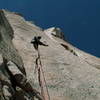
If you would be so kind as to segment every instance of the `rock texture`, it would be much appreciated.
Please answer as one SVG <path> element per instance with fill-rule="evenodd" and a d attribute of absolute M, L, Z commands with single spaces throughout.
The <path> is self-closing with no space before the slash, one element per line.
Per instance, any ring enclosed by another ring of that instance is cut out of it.
<path fill-rule="evenodd" d="M 33 24 L 29 21 L 25 21 L 25 19 L 19 14 L 3 10 L 1 11 L 0 12 L 0 55 L 1 53 L 0 60 L 0 79 L 2 80 L 7 80 L 8 83 L 11 84 L 11 88 L 13 89 L 11 80 L 11 76 L 9 76 L 7 71 L 3 64 L 3 58 L 7 59 L 8 61 L 12 61 L 25 76 L 28 80 L 31 85 L 38 91 L 40 91 L 40 87 L 38 81 L 37 72 L 35 72 L 36 60 L 37 56 L 37 52 L 34 48 L 32 44 L 30 42 L 34 36 L 41 36 L 42 40 L 41 41 L 49 45 L 48 46 L 48 47 L 41 46 L 39 47 L 42 64 L 46 82 L 47 84 L 48 91 L 50 96 L 50 100 L 100 100 L 100 59 L 96 57 L 82 51 L 73 46 L 69 43 L 65 41 L 64 36 L 62 32 L 59 28 L 52 28 L 44 30 Z M 17 94 L 18 96 L 14 95 L 14 99 L 17 100 L 23 100 L 20 95 L 26 94 L 24 92 L 23 88 L 22 90 L 23 92 Z M 10 100 L 6 98 L 5 99 L 3 93 L 1 87 L 0 89 L 0 100 Z M 27 96 L 29 95 L 23 95 L 27 97 L 25 98 L 24 96 L 24 100 L 29 100 L 33 100 Z M 13 98 L 13 93 L 9 91 L 7 95 L 12 95 L 11 97 Z M 16 94 L 16 91 L 13 92 Z M 2 78 L 3 75 L 3 79 Z"/>

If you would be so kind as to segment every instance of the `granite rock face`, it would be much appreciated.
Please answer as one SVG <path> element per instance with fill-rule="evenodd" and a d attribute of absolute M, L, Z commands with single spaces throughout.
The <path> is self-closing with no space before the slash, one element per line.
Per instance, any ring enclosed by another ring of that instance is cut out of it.
<path fill-rule="evenodd" d="M 25 70 L 23 66 L 24 66 L 23 61 L 18 53 L 16 48 L 14 46 L 12 42 L 13 36 L 14 38 L 14 33 L 12 28 L 11 27 L 4 14 L 2 10 L 0 13 L 0 51 L 3 57 L 8 59 L 9 60 L 10 60 L 16 63 L 21 71 L 24 73 L 25 73 Z"/>
<path fill-rule="evenodd" d="M 55 28 L 55 27 L 49 29 L 43 30 L 29 21 L 27 21 L 19 14 L 3 10 L 1 11 L 0 12 L 0 80 L 7 80 L 7 81 L 11 86 L 11 87 L 14 92 L 13 93 L 9 91 L 9 94 L 7 90 L 6 92 L 8 93 L 7 97 L 11 95 L 12 99 L 14 94 L 14 100 L 32 100 L 32 99 L 28 97 L 23 89 L 21 90 L 22 92 L 15 95 L 16 93 L 12 86 L 11 78 L 3 64 L 3 58 L 7 59 L 8 61 L 12 61 L 18 68 L 21 72 L 27 79 L 30 84 L 38 91 L 40 91 L 40 88 L 37 75 L 37 72 L 35 72 L 36 60 L 38 55 L 32 44 L 29 42 L 36 36 L 40 36 L 42 37 L 41 41 L 49 45 L 47 47 L 41 46 L 39 48 L 41 59 L 44 74 L 48 90 L 50 96 L 50 100 L 100 100 L 100 58 L 98 58 L 82 51 L 77 48 L 73 46 L 69 43 L 65 41 L 64 36 L 62 32 L 59 28 Z M 6 98 L 5 97 L 4 99 L 2 90 L 0 87 L 0 100 L 11 100 Z M 24 99 L 22 99 L 22 94 L 24 97 Z M 2 83 L 0 86 L 2 87 Z"/>

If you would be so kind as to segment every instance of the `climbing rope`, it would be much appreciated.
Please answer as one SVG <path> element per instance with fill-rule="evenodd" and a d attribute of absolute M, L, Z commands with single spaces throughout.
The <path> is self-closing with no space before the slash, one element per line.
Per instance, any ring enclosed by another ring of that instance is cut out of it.
<path fill-rule="evenodd" d="M 43 96 L 44 100 L 50 100 L 50 98 L 47 87 L 46 82 L 43 71 L 42 64 L 40 56 L 39 47 L 39 45 L 45 46 L 49 46 L 48 45 L 43 43 L 43 42 L 40 41 L 41 37 L 42 36 L 36 36 L 32 39 L 31 43 L 33 44 L 34 48 L 37 52 L 38 56 L 36 59 L 36 63 L 35 70 L 35 72 L 37 68 L 38 70 L 38 78 L 39 84 L 41 88 L 41 95 Z"/>
<path fill-rule="evenodd" d="M 36 66 L 35 70 L 38 69 L 38 78 L 39 84 L 41 88 L 41 95 L 43 96 L 44 100 L 50 100 L 50 98 L 47 86 L 46 81 L 44 75 L 43 69 L 42 66 L 42 62 L 41 61 L 39 49 L 37 49 L 38 56 L 36 60 Z"/>

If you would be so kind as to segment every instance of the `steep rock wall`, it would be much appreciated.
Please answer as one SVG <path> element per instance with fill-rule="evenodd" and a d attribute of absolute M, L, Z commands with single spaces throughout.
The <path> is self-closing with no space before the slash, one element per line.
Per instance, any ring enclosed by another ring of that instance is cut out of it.
<path fill-rule="evenodd" d="M 34 36 L 41 36 L 44 43 L 48 44 L 48 47 L 39 46 L 41 47 L 39 47 L 41 58 L 44 73 L 49 93 L 51 100 L 100 100 L 100 59 L 95 57 L 80 50 L 76 48 L 69 43 L 63 40 L 62 38 L 52 35 L 52 30 L 43 30 L 41 29 L 37 26 L 27 21 L 21 16 L 17 14 L 10 12 L 4 11 L 4 14 L 9 22 L 13 30 L 13 38 L 12 43 L 10 38 L 7 37 L 7 39 L 9 39 L 10 43 L 8 42 L 4 44 L 12 46 L 10 50 L 13 52 L 12 50 L 14 49 L 14 53 L 14 54 L 18 54 L 22 57 L 21 58 L 17 55 L 13 56 L 11 56 L 13 54 L 8 52 L 10 56 L 12 57 L 16 64 L 23 65 L 22 62 L 23 61 L 27 76 L 27 78 L 31 83 L 37 90 L 41 90 L 40 89 L 38 81 L 37 73 L 34 73 L 36 64 L 37 52 L 34 48 L 32 44 L 30 44 L 30 42 Z M 6 36 L 7 35 L 1 34 L 0 35 L 1 35 L 5 37 L 5 42 L 6 40 Z M 22 58 L 22 60 L 17 59 L 15 59 L 15 57 L 19 57 L 20 59 Z M 6 26 L 3 25 L 4 28 L 7 32 Z M 6 54 L 2 53 L 5 57 Z M 8 59 L 12 59 L 9 56 Z M 7 45 L 6 47 L 2 46 L 6 49 Z M 16 48 L 15 50 L 14 47 Z"/>

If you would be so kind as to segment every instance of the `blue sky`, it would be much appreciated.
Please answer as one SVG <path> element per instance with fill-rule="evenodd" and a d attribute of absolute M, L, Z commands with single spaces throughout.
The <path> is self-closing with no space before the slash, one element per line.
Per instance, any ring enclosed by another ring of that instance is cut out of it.
<path fill-rule="evenodd" d="M 100 0 L 0 0 L 0 9 L 7 9 L 11 11 L 22 13 L 27 20 L 31 20 L 33 21 L 39 26 L 45 29 L 51 27 L 55 26 L 56 27 L 60 27 L 63 31 L 65 33 L 65 37 L 75 46 L 83 50 L 96 56 L 100 57 L 100 44 L 99 46 L 100 40 Z"/>

